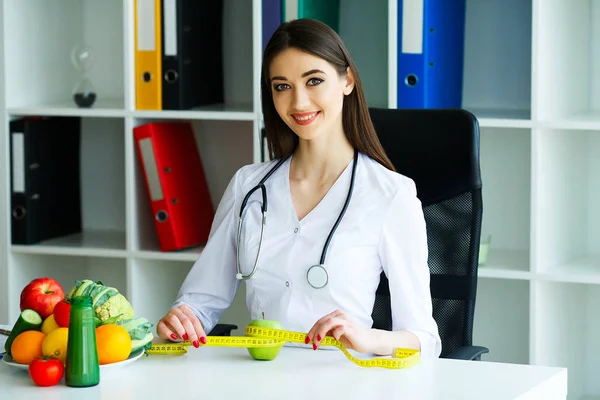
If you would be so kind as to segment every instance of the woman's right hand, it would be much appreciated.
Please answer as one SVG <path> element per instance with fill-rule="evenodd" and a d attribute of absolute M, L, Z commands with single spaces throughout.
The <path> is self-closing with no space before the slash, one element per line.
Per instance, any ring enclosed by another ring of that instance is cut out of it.
<path fill-rule="evenodd" d="M 186 340 L 190 340 L 193 346 L 198 348 L 201 343 L 206 345 L 206 335 L 200 321 L 187 305 L 183 304 L 172 309 L 157 323 L 157 333 L 160 338 L 167 339 L 174 341 Z"/>

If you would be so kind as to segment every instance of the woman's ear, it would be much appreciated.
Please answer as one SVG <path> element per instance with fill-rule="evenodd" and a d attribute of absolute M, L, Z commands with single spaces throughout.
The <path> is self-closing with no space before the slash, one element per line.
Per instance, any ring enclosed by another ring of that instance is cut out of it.
<path fill-rule="evenodd" d="M 354 88 L 355 80 L 352 71 L 349 67 L 347 67 L 346 72 L 346 83 L 344 89 L 344 95 L 348 95 L 351 94 Z"/>

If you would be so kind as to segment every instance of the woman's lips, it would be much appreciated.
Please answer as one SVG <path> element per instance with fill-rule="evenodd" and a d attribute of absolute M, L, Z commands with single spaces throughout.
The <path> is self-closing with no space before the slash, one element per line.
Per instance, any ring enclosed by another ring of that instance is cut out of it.
<path fill-rule="evenodd" d="M 311 124 L 316 118 L 320 113 L 320 111 L 316 111 L 318 112 L 305 113 L 301 114 L 292 114 L 293 117 L 297 124 L 305 126 Z"/>

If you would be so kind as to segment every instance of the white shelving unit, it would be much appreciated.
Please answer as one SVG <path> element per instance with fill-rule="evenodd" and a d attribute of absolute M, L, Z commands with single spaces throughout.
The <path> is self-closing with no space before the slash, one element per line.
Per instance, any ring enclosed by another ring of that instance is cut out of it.
<path fill-rule="evenodd" d="M 133 0 L 26 0 L 2 0 L 0 125 L 5 133 L 0 141 L 0 227 L 0 323 L 13 323 L 19 312 L 19 290 L 35 276 L 56 277 L 68 290 L 77 278 L 99 279 L 119 289 L 130 299 L 137 313 L 156 321 L 167 311 L 180 285 L 202 248 L 170 253 L 160 253 L 133 141 L 132 128 L 159 119 L 192 121 L 215 206 L 234 172 L 243 165 L 261 160 L 258 135 L 261 124 L 259 80 L 262 45 L 260 0 L 225 0 L 224 35 L 225 105 L 186 111 L 136 111 L 134 105 Z M 484 186 L 484 234 L 492 237 L 489 262 L 480 268 L 474 342 L 491 348 L 486 360 L 569 367 L 570 399 L 600 398 L 599 366 L 594 362 L 600 355 L 600 319 L 595 308 L 600 301 L 600 131 L 600 0 L 467 0 L 463 107 L 477 115 L 481 129 L 481 164 Z M 11 119 L 41 115 L 82 116 L 83 234 L 54 240 L 34 246 L 10 245 L 10 216 L 8 124 Z M 362 0 L 342 0 L 340 31 L 357 63 L 370 106 L 395 107 L 397 29 L 395 22 L 398 0 L 372 2 L 366 9 Z M 76 108 L 69 96 L 78 76 L 70 62 L 70 49 L 81 41 L 92 45 L 97 62 L 90 76 L 98 92 L 98 102 L 90 109 Z M 249 319 L 244 300 L 244 286 L 221 321 L 245 326 Z"/>

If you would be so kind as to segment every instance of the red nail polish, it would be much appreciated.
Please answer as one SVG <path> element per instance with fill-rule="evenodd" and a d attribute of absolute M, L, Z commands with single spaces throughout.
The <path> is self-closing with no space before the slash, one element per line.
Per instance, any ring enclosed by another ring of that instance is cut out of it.
<path fill-rule="evenodd" d="M 204 336 L 200 338 L 200 342 L 203 342 L 201 343 L 206 344 L 207 340 L 206 341 L 206 336 L 205 338 Z"/>
<path fill-rule="evenodd" d="M 321 341 L 321 339 L 320 335 L 317 335 L 317 341 Z"/>
<path fill-rule="evenodd" d="M 189 338 L 187 333 L 186 333 L 182 336 L 183 340 L 188 340 L 188 338 Z"/>
<path fill-rule="evenodd" d="M 200 347 L 199 346 L 199 344 L 197 340 L 193 341 L 193 346 L 196 348 Z"/>
<path fill-rule="evenodd" d="M 172 333 L 170 336 L 174 341 L 175 339 L 176 341 L 177 337 L 176 335 Z"/>
<path fill-rule="evenodd" d="M 317 350 L 317 346 L 314 342 L 313 344 L 313 349 L 316 350 Z"/>
<path fill-rule="evenodd" d="M 308 336 L 306 336 L 305 340 L 305 344 L 308 344 L 310 341 L 310 337 Z"/>

